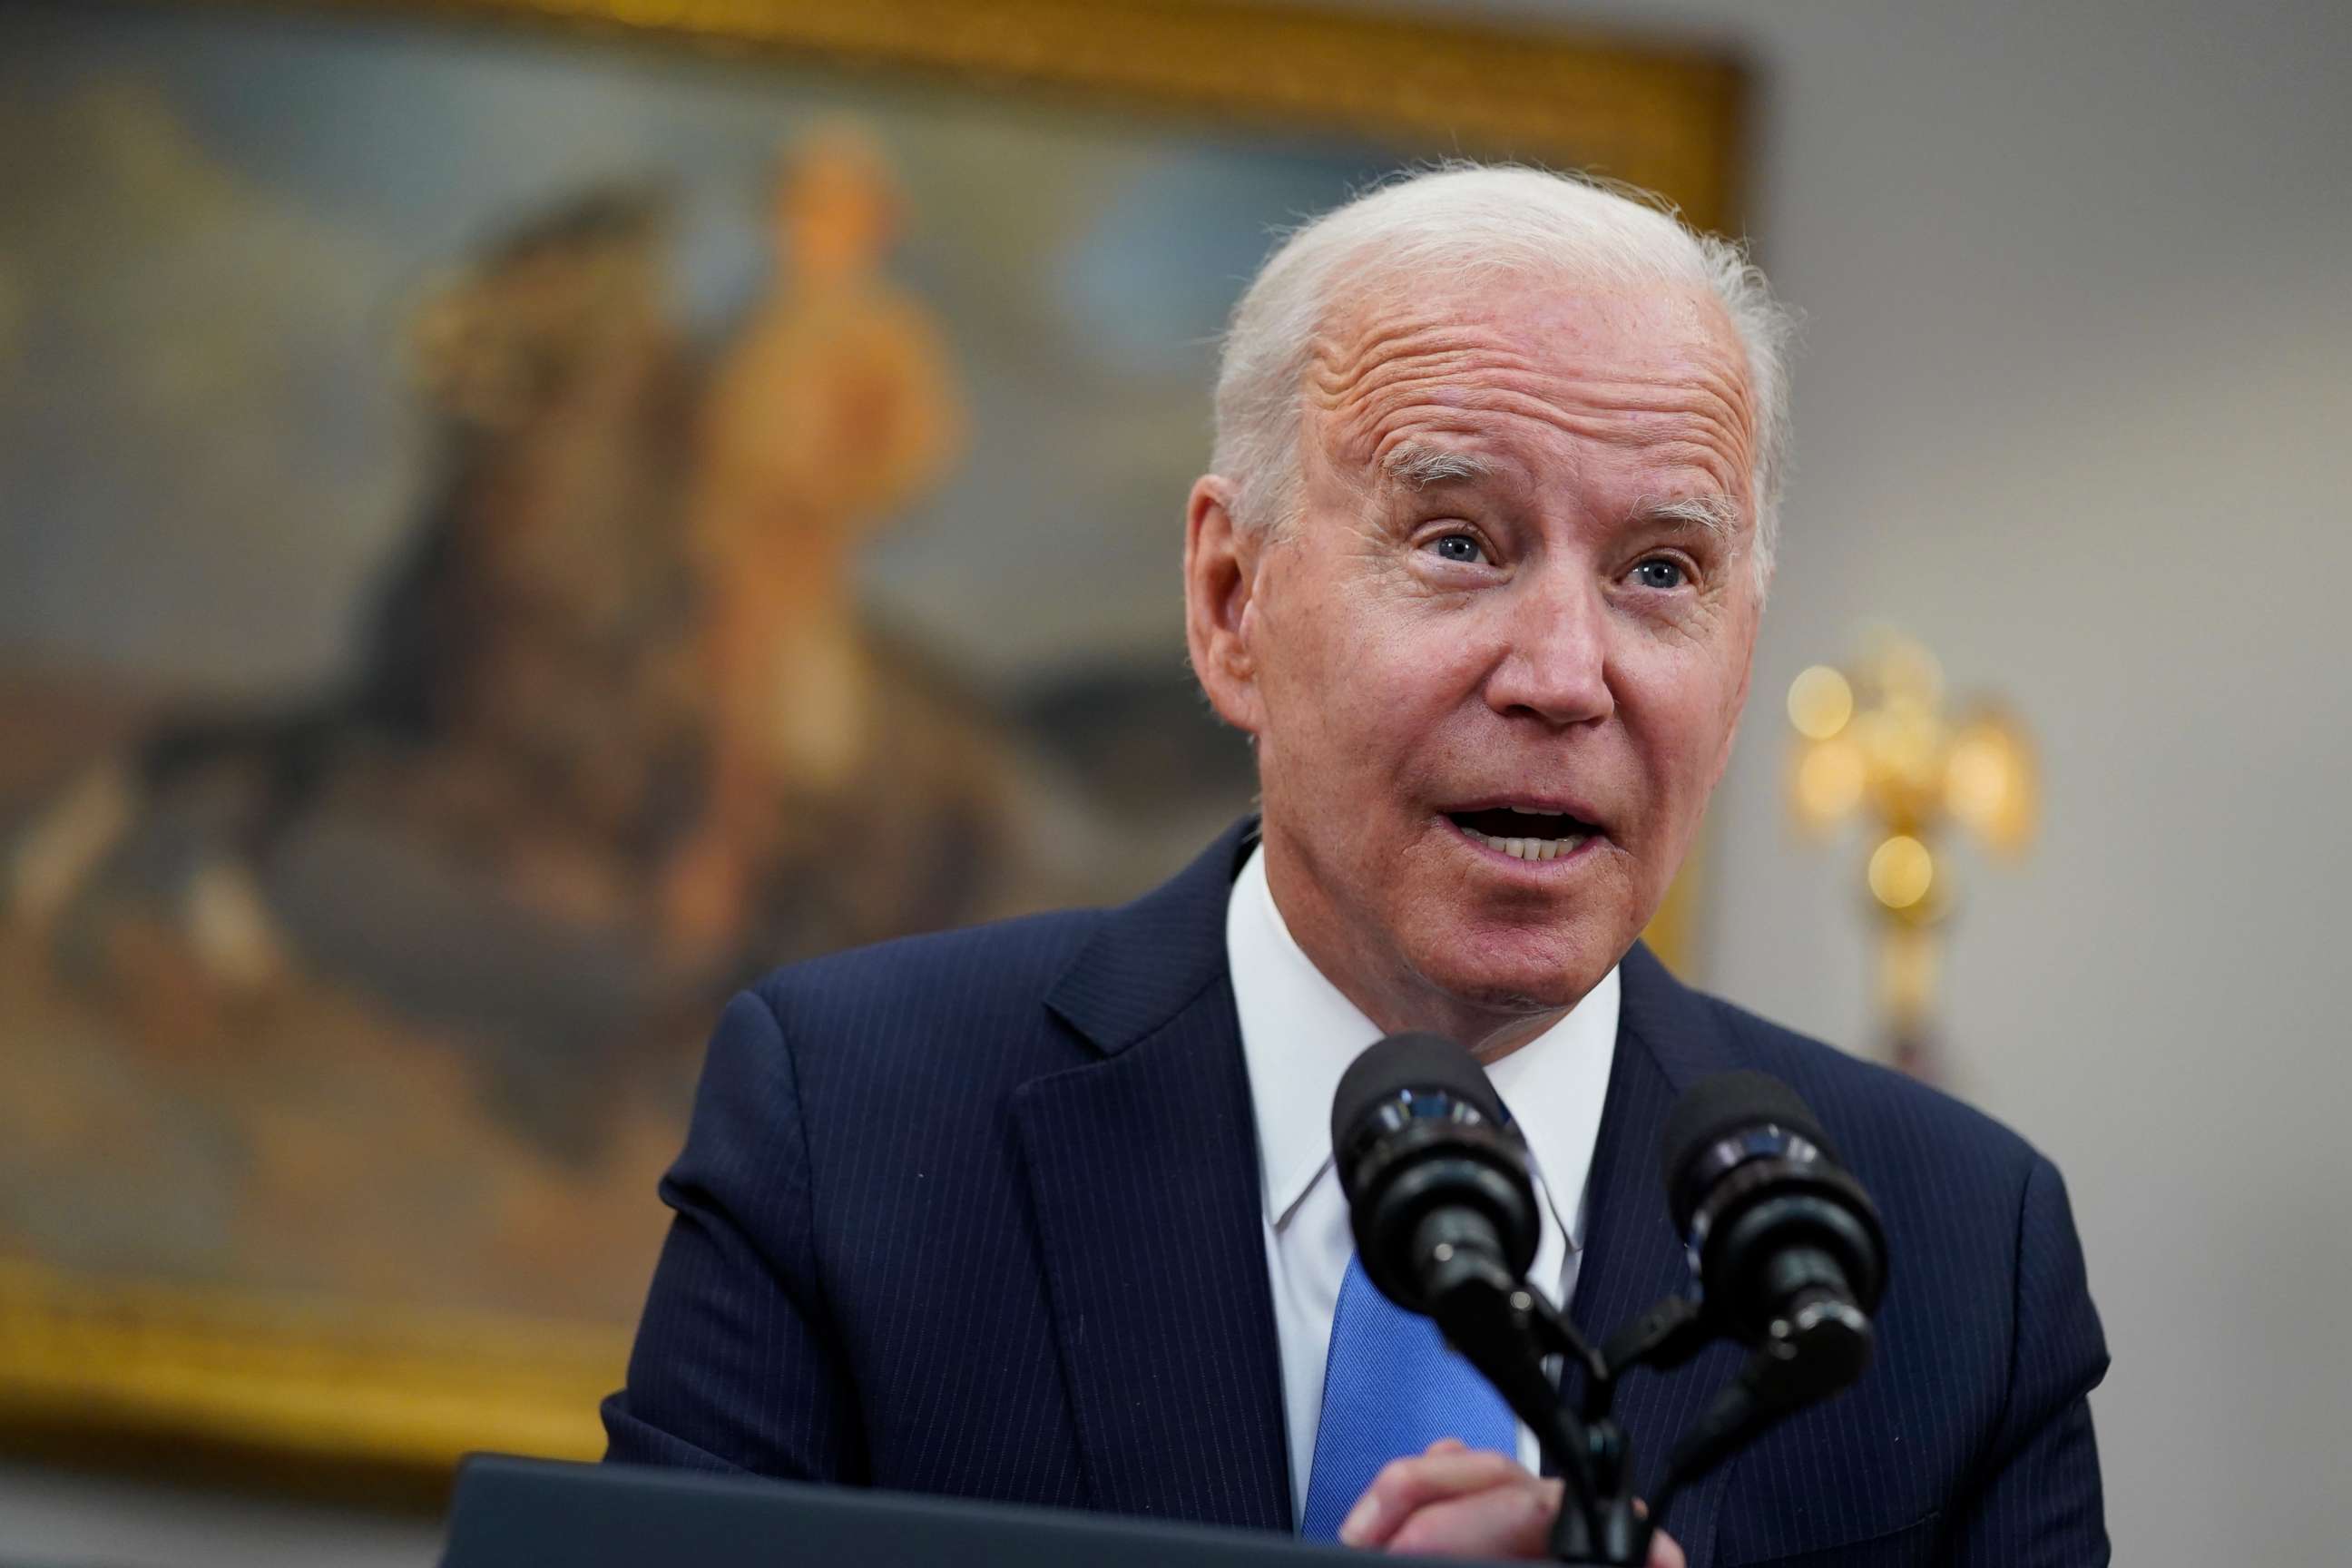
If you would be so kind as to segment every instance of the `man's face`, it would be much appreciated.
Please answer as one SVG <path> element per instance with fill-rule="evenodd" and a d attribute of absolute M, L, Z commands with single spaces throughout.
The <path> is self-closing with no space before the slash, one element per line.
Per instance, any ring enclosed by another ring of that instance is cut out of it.
<path fill-rule="evenodd" d="M 1600 291 L 1521 280 L 1443 287 L 1381 297 L 1342 315 L 1308 381 L 1302 442 L 1303 513 L 1286 535 L 1240 554 L 1249 590 L 1233 629 L 1248 677 L 1217 706 L 1257 736 L 1269 876 L 1286 919 L 1308 953 L 1384 1027 L 1435 1020 L 1475 1043 L 1506 1038 L 1513 1022 L 1573 1005 L 1620 959 L 1658 906 L 1726 762 L 1747 688 L 1760 599 L 1754 579 L 1753 422 L 1741 346 L 1720 308 L 1705 293 L 1665 287 Z"/>

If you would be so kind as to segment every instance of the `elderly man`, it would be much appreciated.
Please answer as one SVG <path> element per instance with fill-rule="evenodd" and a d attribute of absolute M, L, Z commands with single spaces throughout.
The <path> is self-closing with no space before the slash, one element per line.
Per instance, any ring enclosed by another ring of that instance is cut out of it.
<path fill-rule="evenodd" d="M 1794 1419 L 1677 1499 L 1655 1563 L 2094 1564 L 2107 1560 L 2087 1396 L 2106 1360 L 2058 1175 L 2013 1135 L 1949 1100 L 1681 987 L 1639 944 L 1730 753 L 1770 571 L 1785 409 L 1781 312 L 1738 254 L 1624 196 L 1525 169 L 1454 169 L 1391 184 L 1309 225 L 1272 258 L 1237 308 L 1218 387 L 1215 468 L 1191 493 L 1184 559 L 1189 650 L 1210 702 L 1255 746 L 1264 805 L 1170 884 L 1121 910 L 1062 913 L 841 955 L 780 973 L 730 1005 L 712 1045 L 691 1134 L 663 1193 L 677 1213 L 624 1391 L 606 1404 L 612 1457 L 1259 1527 L 1393 1549 L 1536 1555 L 1559 1493 L 1494 1397 L 1368 1287 L 1353 1259 L 1324 1118 L 1353 1055 L 1385 1032 L 1435 1029 L 1477 1053 L 1526 1135 L 1544 1201 L 1534 1279 L 1594 1338 L 1689 1279 L 1654 1168 L 1665 1109 L 1694 1078 L 1741 1067 L 1783 1078 L 1811 1104 L 1884 1210 L 1893 1263 L 1877 1363 L 1850 1394 Z M 1645 1480 L 1735 1363 L 1725 1348 L 1671 1375 L 1633 1377 L 1617 1406 Z"/>

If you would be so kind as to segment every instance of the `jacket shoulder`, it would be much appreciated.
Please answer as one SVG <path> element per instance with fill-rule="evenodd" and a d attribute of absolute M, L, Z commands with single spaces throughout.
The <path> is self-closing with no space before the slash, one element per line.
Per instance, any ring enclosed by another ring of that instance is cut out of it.
<path fill-rule="evenodd" d="M 1004 1057 L 1008 1067 L 1033 1066 L 1037 1053 L 1024 1047 L 1061 1043 L 1045 1005 L 1046 996 L 1100 926 L 1104 910 L 1071 910 L 1026 916 L 977 926 L 897 939 L 776 968 L 748 988 L 773 1016 L 803 1077 L 825 1077 L 824 1065 L 846 1056 L 863 1058 L 862 1079 L 894 1060 L 910 1068 L 951 1057 L 969 1070 L 981 1070 L 991 1057 Z"/>

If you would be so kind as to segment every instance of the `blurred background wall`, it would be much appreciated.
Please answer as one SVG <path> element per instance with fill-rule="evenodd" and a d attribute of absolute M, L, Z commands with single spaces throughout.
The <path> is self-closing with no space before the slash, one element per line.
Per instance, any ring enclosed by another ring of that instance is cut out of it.
<path fill-rule="evenodd" d="M 1867 974 L 1854 854 L 1809 849 L 1785 823 L 1780 693 L 1803 664 L 1847 656 L 1863 621 L 1893 619 L 1934 646 L 1958 685 L 2007 692 L 2040 735 L 2049 787 L 2042 844 L 2022 871 L 1970 860 L 1948 973 L 1953 1087 L 2032 1137 L 2065 1170 L 2118 1365 L 2096 1401 L 2118 1561 L 2144 1564 L 2336 1561 L 2352 1526 L 2337 1450 L 2352 1400 L 2332 1310 L 2351 1281 L 2340 1121 L 2352 1093 L 2334 903 L 2352 869 L 2341 801 L 2352 772 L 2352 519 L 2338 461 L 2352 424 L 2351 9 L 2317 0 L 2254 7 L 2091 0 L 2068 6 L 1518 3 L 1477 9 L 1510 25 L 1619 23 L 1738 43 L 1759 68 L 1751 219 L 1778 286 L 1811 316 L 1797 376 L 1798 467 L 1746 736 L 1716 807 L 1706 981 L 1748 1006 L 1840 1042 L 1868 1043 Z M 0 1468 L 0 1538 L 26 1562 L 425 1563 L 437 1534 L 429 1524 L 79 1479 Z"/>

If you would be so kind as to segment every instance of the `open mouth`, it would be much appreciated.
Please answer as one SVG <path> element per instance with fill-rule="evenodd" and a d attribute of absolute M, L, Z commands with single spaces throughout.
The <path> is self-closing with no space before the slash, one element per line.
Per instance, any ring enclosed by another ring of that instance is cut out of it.
<path fill-rule="evenodd" d="M 1444 814 L 1466 836 L 1483 845 L 1525 861 L 1548 861 L 1570 856 L 1589 839 L 1601 833 L 1599 827 L 1566 813 L 1529 807 L 1507 806 Z"/>

